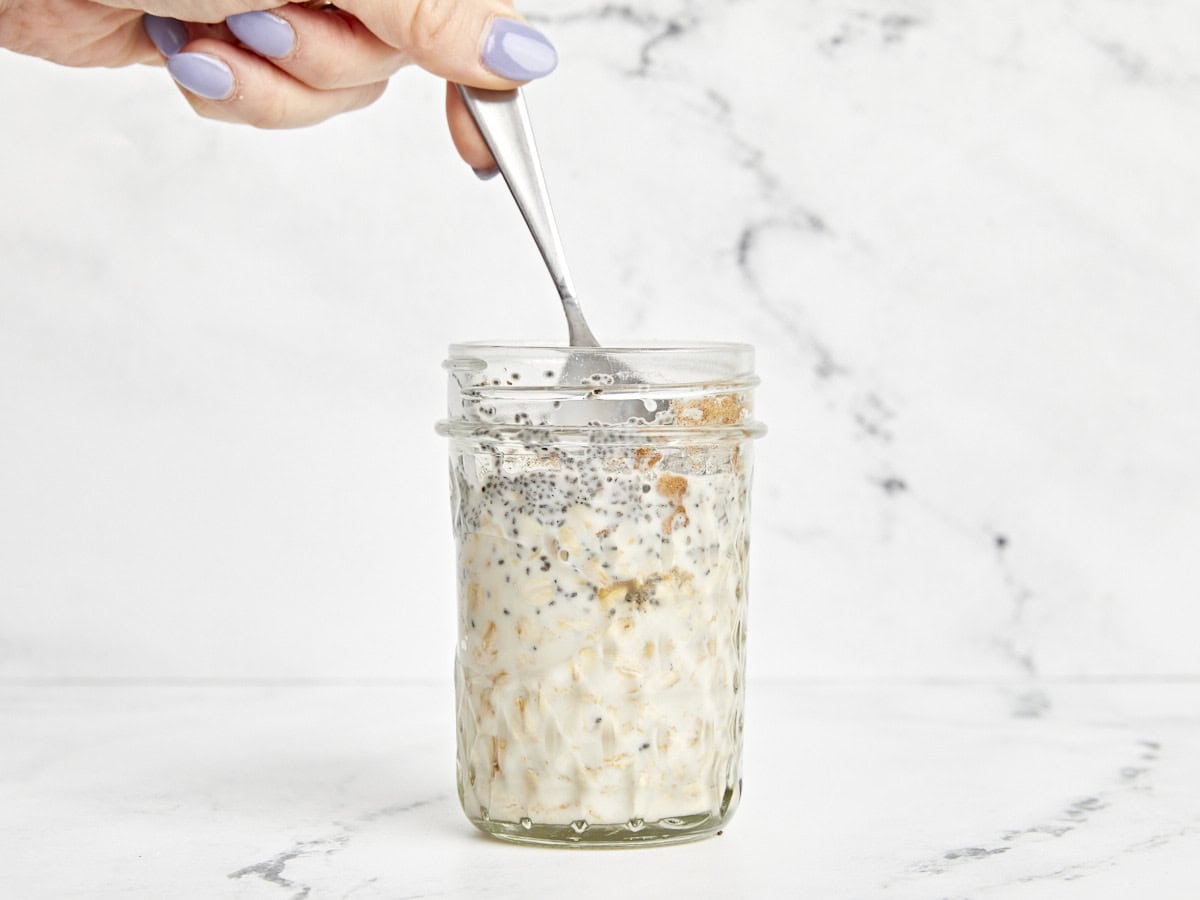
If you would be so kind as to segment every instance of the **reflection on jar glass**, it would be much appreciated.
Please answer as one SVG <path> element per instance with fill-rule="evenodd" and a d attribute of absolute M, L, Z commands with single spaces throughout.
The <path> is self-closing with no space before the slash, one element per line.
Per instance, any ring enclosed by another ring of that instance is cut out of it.
<path fill-rule="evenodd" d="M 764 431 L 752 417 L 753 349 L 739 344 L 698 344 L 598 350 L 460 343 L 449 348 L 449 416 L 438 427 L 449 439 L 454 533 L 457 541 L 458 623 L 456 670 L 459 793 L 466 816 L 483 831 L 509 840 L 568 845 L 633 845 L 691 840 L 717 832 L 730 819 L 740 795 L 752 440 Z"/>

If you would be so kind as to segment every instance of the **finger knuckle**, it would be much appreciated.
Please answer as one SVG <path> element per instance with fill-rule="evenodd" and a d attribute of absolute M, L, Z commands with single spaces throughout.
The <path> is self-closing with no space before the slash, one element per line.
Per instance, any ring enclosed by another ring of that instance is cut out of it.
<path fill-rule="evenodd" d="M 323 54 L 305 59 L 305 70 L 303 74 L 303 81 L 313 88 L 325 90 L 340 88 L 349 84 L 347 65 L 342 56 L 338 54 Z"/>
<path fill-rule="evenodd" d="M 432 53 L 443 44 L 447 35 L 454 27 L 459 6 L 454 0 L 416 0 L 413 6 L 408 31 L 410 42 L 410 51 L 419 57 Z"/>
<path fill-rule="evenodd" d="M 267 96 L 245 111 L 244 121 L 253 127 L 268 130 L 279 129 L 288 127 L 291 120 L 290 105 L 285 95 L 276 94 Z"/>
<path fill-rule="evenodd" d="M 348 108 L 352 110 L 365 108 L 375 102 L 385 93 L 388 83 L 387 81 L 384 81 L 364 86 L 359 92 L 353 103 Z"/>

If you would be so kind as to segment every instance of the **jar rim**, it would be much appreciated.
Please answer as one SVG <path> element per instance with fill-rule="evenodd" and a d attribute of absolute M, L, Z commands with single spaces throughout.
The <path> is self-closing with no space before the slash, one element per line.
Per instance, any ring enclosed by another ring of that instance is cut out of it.
<path fill-rule="evenodd" d="M 530 444 L 528 436 L 532 430 L 554 435 L 554 444 L 574 443 L 588 446 L 597 435 L 604 435 L 606 445 L 622 445 L 622 438 L 631 445 L 642 446 L 648 441 L 673 441 L 680 444 L 709 442 L 732 437 L 755 439 L 763 437 L 767 432 L 766 426 L 758 421 L 724 425 L 640 425 L 623 424 L 603 426 L 591 425 L 557 425 L 533 426 L 497 423 L 484 423 L 450 419 L 442 419 L 435 423 L 435 432 L 441 436 L 453 438 L 471 438 L 498 442 L 506 440 L 521 444 Z"/>
<path fill-rule="evenodd" d="M 494 340 L 481 340 L 454 342 L 449 345 L 449 351 L 452 356 L 459 350 L 470 352 L 491 349 L 511 351 L 518 350 L 565 352 L 584 355 L 597 354 L 661 352 L 670 353 L 709 352 L 753 352 L 754 345 L 744 342 L 718 341 L 629 341 L 597 347 L 572 346 L 550 340 L 537 339 L 526 341 Z"/>
<path fill-rule="evenodd" d="M 759 436 L 761 427 L 753 421 L 750 394 L 759 381 L 754 373 L 755 349 L 749 343 L 716 341 L 658 341 L 616 346 L 579 348 L 553 343 L 539 344 L 504 341 L 476 341 L 451 344 L 443 368 L 449 372 L 448 415 L 442 434 L 477 435 L 476 428 L 514 424 L 519 431 L 544 423 L 563 439 L 595 436 L 598 427 L 609 434 L 624 429 L 648 439 L 653 431 L 660 439 L 676 438 L 685 432 L 712 437 L 718 434 Z M 665 422 L 658 415 L 677 402 L 705 411 L 706 421 Z M 736 422 L 725 407 L 731 398 L 736 404 Z"/>
<path fill-rule="evenodd" d="M 752 344 L 741 342 L 707 341 L 663 341 L 645 342 L 629 341 L 602 347 L 577 347 L 555 342 L 481 341 L 451 343 L 443 367 L 449 370 L 475 369 L 490 366 L 550 364 L 547 369 L 562 365 L 585 369 L 594 362 L 597 372 L 615 373 L 619 367 L 622 381 L 660 384 L 721 382 L 754 376 L 756 351 Z"/>

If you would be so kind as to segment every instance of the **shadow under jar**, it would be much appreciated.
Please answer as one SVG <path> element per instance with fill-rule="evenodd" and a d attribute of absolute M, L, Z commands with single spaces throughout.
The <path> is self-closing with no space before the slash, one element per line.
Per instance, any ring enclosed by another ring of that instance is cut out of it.
<path fill-rule="evenodd" d="M 458 788 L 464 812 L 479 829 L 505 840 L 571 846 L 631 846 L 687 841 L 714 834 L 731 818 L 740 796 L 752 441 L 764 431 L 752 417 L 753 349 L 747 345 L 712 343 L 601 350 L 488 344 L 453 344 L 449 359 L 449 414 L 438 430 L 449 438 L 454 533 L 457 545 L 458 636 L 456 664 Z"/>

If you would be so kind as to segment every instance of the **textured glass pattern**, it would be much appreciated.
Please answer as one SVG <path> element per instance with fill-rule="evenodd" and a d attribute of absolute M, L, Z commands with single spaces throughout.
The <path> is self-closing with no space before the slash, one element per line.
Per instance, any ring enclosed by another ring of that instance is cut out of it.
<path fill-rule="evenodd" d="M 458 640 L 456 667 L 459 790 L 464 810 L 478 827 L 504 838 L 553 843 L 646 843 L 692 839 L 717 831 L 733 812 L 740 790 L 750 470 L 750 442 L 726 438 L 701 443 L 639 440 L 598 430 L 589 440 L 558 444 L 546 432 L 529 441 L 454 440 L 451 457 L 452 498 L 458 551 Z"/>

